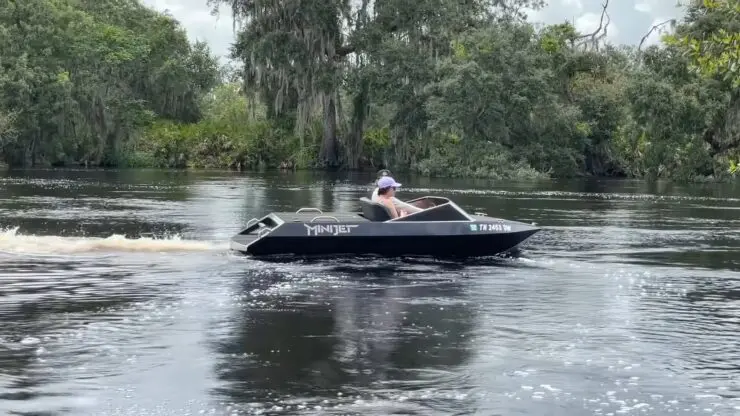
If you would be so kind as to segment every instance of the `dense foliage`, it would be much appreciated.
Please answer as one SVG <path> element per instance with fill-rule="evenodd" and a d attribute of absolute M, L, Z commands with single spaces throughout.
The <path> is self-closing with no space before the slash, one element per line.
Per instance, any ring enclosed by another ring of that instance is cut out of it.
<path fill-rule="evenodd" d="M 643 48 L 610 45 L 604 41 L 609 19 L 606 6 L 602 24 L 594 33 L 581 34 L 567 23 L 542 27 L 527 21 L 522 11 L 543 6 L 540 0 L 365 0 L 359 1 L 209 0 L 213 5 L 228 4 L 241 25 L 232 52 L 239 69 L 221 74 L 204 44 L 191 44 L 173 19 L 146 9 L 135 0 L 23 0 L 0 7 L 0 151 L 7 162 L 14 165 L 86 163 L 129 166 L 249 168 L 265 167 L 316 168 L 387 166 L 433 175 L 515 177 L 595 175 L 682 179 L 722 178 L 735 169 L 740 151 L 740 0 L 696 0 L 660 45 Z"/>
<path fill-rule="evenodd" d="M 11 165 L 68 164 L 116 165 L 125 162 L 126 148 L 156 118 L 196 123 L 201 117 L 200 102 L 202 94 L 216 85 L 219 67 L 204 44 L 190 44 L 185 33 L 173 18 L 149 10 L 136 0 L 8 0 L 0 3 L 0 151 L 5 161 Z"/>

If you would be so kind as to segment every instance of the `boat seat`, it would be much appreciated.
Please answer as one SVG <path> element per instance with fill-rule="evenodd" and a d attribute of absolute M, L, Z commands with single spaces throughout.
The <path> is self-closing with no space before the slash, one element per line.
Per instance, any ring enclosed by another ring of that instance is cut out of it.
<path fill-rule="evenodd" d="M 374 222 L 381 222 L 386 221 L 392 219 L 391 213 L 387 207 L 380 203 L 372 201 L 366 197 L 361 197 L 360 199 L 362 211 L 363 216 L 367 219 Z"/>

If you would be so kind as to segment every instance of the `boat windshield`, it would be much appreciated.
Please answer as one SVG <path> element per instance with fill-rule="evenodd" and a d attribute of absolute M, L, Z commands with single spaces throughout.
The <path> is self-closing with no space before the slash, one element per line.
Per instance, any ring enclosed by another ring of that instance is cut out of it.
<path fill-rule="evenodd" d="M 407 201 L 404 203 L 414 207 L 414 211 L 405 216 L 393 219 L 392 221 L 406 222 L 407 221 L 423 221 L 427 222 L 431 221 L 435 222 L 442 221 L 472 221 L 473 219 L 463 210 L 453 202 L 446 198 L 440 197 L 431 197 L 429 196 Z"/>

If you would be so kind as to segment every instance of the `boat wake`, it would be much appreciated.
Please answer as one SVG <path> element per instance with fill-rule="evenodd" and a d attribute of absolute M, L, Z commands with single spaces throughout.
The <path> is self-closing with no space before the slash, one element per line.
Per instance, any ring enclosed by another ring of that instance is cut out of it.
<path fill-rule="evenodd" d="M 204 241 L 186 240 L 177 235 L 164 237 L 149 237 L 129 238 L 123 235 L 115 234 L 105 238 L 97 237 L 72 237 L 25 235 L 18 232 L 19 226 L 14 228 L 0 229 L 0 253 L 13 254 L 69 254 L 101 252 L 184 252 L 224 250 L 224 243 Z"/>

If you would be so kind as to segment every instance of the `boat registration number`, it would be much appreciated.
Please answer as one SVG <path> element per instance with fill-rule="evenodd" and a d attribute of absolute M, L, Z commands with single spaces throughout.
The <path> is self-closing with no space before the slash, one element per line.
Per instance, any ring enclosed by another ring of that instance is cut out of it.
<path fill-rule="evenodd" d="M 511 226 L 506 224 L 498 223 L 483 223 L 479 224 L 470 224 L 470 231 L 494 231 L 511 232 Z"/>

